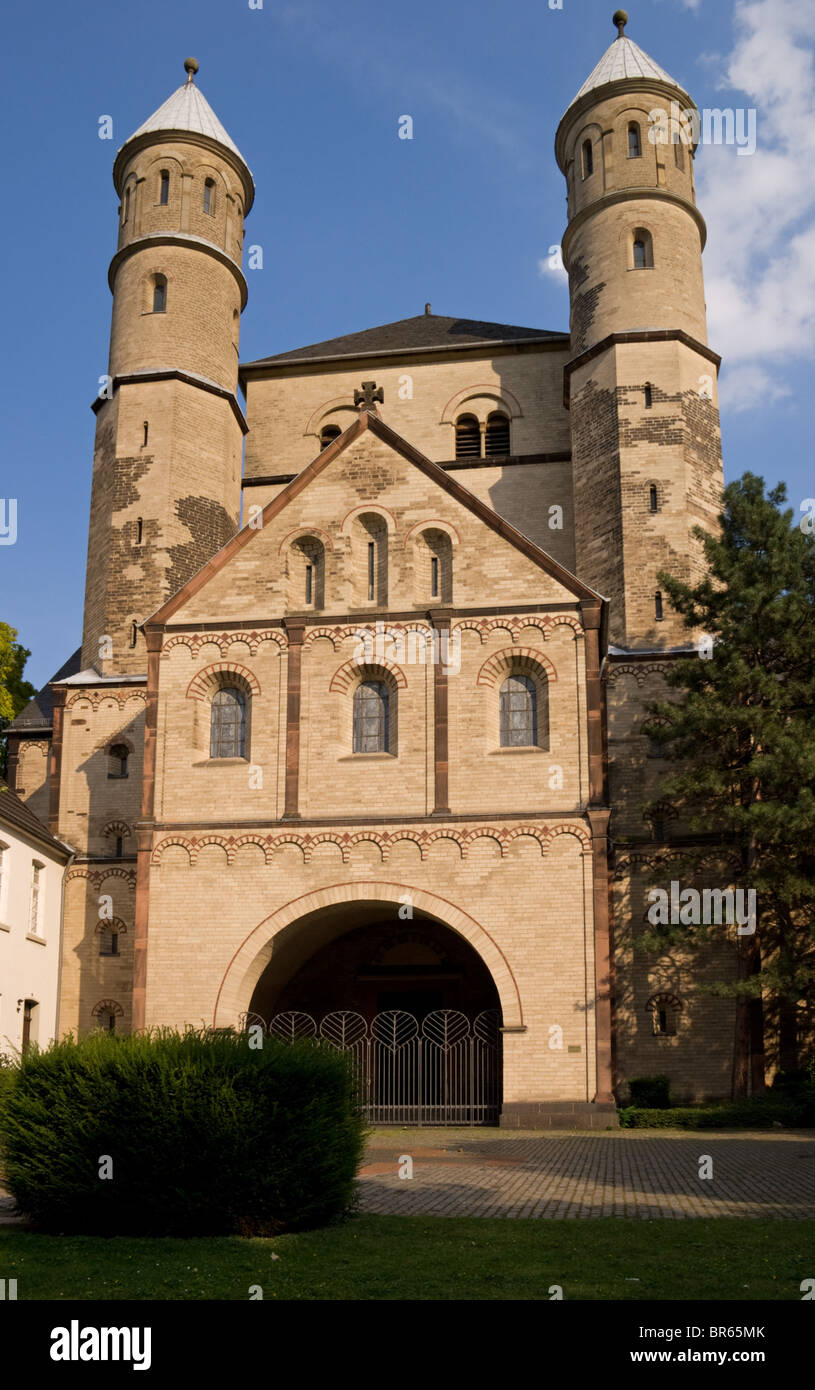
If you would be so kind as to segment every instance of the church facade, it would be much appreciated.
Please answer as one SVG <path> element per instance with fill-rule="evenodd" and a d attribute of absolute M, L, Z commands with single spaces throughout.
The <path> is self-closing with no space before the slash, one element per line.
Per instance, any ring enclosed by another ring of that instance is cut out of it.
<path fill-rule="evenodd" d="M 241 365 L 238 325 L 248 297 L 241 252 L 254 189 L 250 168 L 200 92 L 190 58 L 185 83 L 119 150 L 113 172 L 120 203 L 108 376 L 97 402 L 83 645 L 14 723 L 9 767 L 17 794 L 78 852 L 66 881 L 60 1029 L 262 1025 L 373 1043 L 384 1027 L 470 1038 L 471 1050 L 486 1038 L 495 1078 L 489 1118 L 508 1124 L 608 1124 L 631 1076 L 668 1073 L 676 1095 L 696 1099 L 729 1093 L 735 1006 L 704 994 L 705 981 L 735 970 L 733 929 L 722 928 L 721 946 L 688 956 L 638 951 L 653 874 L 665 876 L 684 831 L 671 805 L 644 819 L 666 764 L 639 730 L 647 701 L 665 696 L 665 669 L 690 638 L 659 592 L 660 568 L 689 580 L 702 570 L 693 526 L 715 527 L 723 484 L 714 353 L 707 344 L 702 265 L 705 225 L 695 200 L 693 146 L 649 141 L 649 112 L 692 99 L 623 32 L 618 35 L 560 121 L 555 146 L 569 201 L 562 253 L 570 284 L 569 333 L 424 314 Z"/>

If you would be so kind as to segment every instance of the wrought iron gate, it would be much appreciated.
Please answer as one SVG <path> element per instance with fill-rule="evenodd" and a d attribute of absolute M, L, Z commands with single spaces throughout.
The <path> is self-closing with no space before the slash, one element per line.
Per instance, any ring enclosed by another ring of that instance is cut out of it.
<path fill-rule="evenodd" d="M 500 1016 L 497 1010 L 482 1011 L 472 1020 L 456 1010 L 440 1009 L 427 1014 L 421 1022 L 412 1014 L 396 1010 L 380 1012 L 369 1023 L 358 1012 L 338 1011 L 325 1016 L 319 1024 L 308 1014 L 290 1011 L 273 1016 L 268 1025 L 268 1035 L 291 1041 L 310 1038 L 350 1055 L 366 1116 L 371 1124 L 428 1126 L 497 1124 L 501 1100 L 501 1047 Z M 242 1027 L 267 1026 L 258 1014 L 245 1014 L 241 1021 Z"/>

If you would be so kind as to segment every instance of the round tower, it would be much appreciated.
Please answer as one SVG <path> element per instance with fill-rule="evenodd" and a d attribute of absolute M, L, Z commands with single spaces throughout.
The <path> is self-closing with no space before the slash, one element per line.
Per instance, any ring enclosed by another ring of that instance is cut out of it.
<path fill-rule="evenodd" d="M 696 204 L 694 174 L 698 112 L 690 95 L 624 33 L 628 17 L 621 9 L 613 16 L 618 35 L 577 94 L 557 127 L 556 156 L 567 183 L 568 224 L 561 249 L 570 284 L 572 359 L 566 370 L 566 392 L 570 407 L 575 500 L 577 573 L 610 599 L 610 637 L 615 646 L 654 649 L 688 644 L 688 633 L 660 593 L 659 569 L 689 580 L 702 570 L 701 548 L 691 533 L 694 525 L 715 526 L 722 480 L 716 382 L 719 358 L 708 348 L 702 265 L 706 228 Z"/>
<path fill-rule="evenodd" d="M 244 219 L 252 204 L 255 187 L 247 164 L 195 83 L 196 59 L 185 60 L 186 81 L 121 147 L 114 162 L 113 177 L 119 200 L 118 246 L 108 273 L 113 302 L 108 372 L 94 406 L 97 418 L 83 641 L 83 665 L 111 675 L 145 670 L 146 656 L 138 624 L 187 581 L 233 534 L 239 523 L 242 440 L 247 428 L 237 396 L 239 326 L 248 291 L 241 267 Z"/>

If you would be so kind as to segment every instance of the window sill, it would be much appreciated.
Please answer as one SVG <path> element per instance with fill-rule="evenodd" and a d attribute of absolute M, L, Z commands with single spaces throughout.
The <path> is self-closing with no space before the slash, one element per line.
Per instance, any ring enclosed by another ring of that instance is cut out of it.
<path fill-rule="evenodd" d="M 191 765 L 194 767 L 206 767 L 216 765 L 220 767 L 231 766 L 242 766 L 246 767 L 250 766 L 250 760 L 243 757 L 235 756 L 237 757 L 227 757 L 209 758 L 197 761 Z"/>
<path fill-rule="evenodd" d="M 344 755 L 338 759 L 339 762 L 352 761 L 356 762 L 367 761 L 397 761 L 397 755 L 389 752 L 381 752 L 377 753 L 355 753 L 348 755 Z"/>
<path fill-rule="evenodd" d="M 27 931 L 25 939 L 36 943 L 45 946 L 47 942 L 46 938 Z"/>
<path fill-rule="evenodd" d="M 523 745 L 515 747 L 509 746 L 503 746 L 490 750 L 488 756 L 515 754 L 530 755 L 547 753 L 550 751 L 535 745 Z"/>

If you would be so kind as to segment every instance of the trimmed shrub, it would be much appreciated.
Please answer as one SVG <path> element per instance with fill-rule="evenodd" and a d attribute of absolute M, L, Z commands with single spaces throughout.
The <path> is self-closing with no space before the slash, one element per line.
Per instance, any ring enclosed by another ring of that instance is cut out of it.
<path fill-rule="evenodd" d="M 775 1124 L 798 1128 L 815 1126 L 815 1108 L 803 1103 L 769 1097 L 738 1102 L 706 1105 L 692 1107 L 652 1108 L 625 1107 L 618 1111 L 620 1126 L 626 1128 L 737 1129 L 751 1129 L 770 1128 Z"/>
<path fill-rule="evenodd" d="M 341 1217 L 351 1207 L 365 1134 L 348 1059 L 324 1045 L 264 1038 L 262 1048 L 250 1049 L 246 1036 L 158 1030 L 119 1039 L 101 1031 L 79 1040 L 68 1039 L 27 1055 L 0 1099 L 0 1162 L 18 1206 L 41 1230 L 89 1234 L 266 1235 L 318 1227 Z M 105 1179 L 105 1155 L 111 1160 L 112 1176 Z"/>
<path fill-rule="evenodd" d="M 663 1109 L 671 1106 L 670 1081 L 667 1075 L 659 1074 L 658 1075 L 634 1078 L 629 1081 L 630 1097 L 630 1104 L 635 1107 L 650 1109 Z"/>

